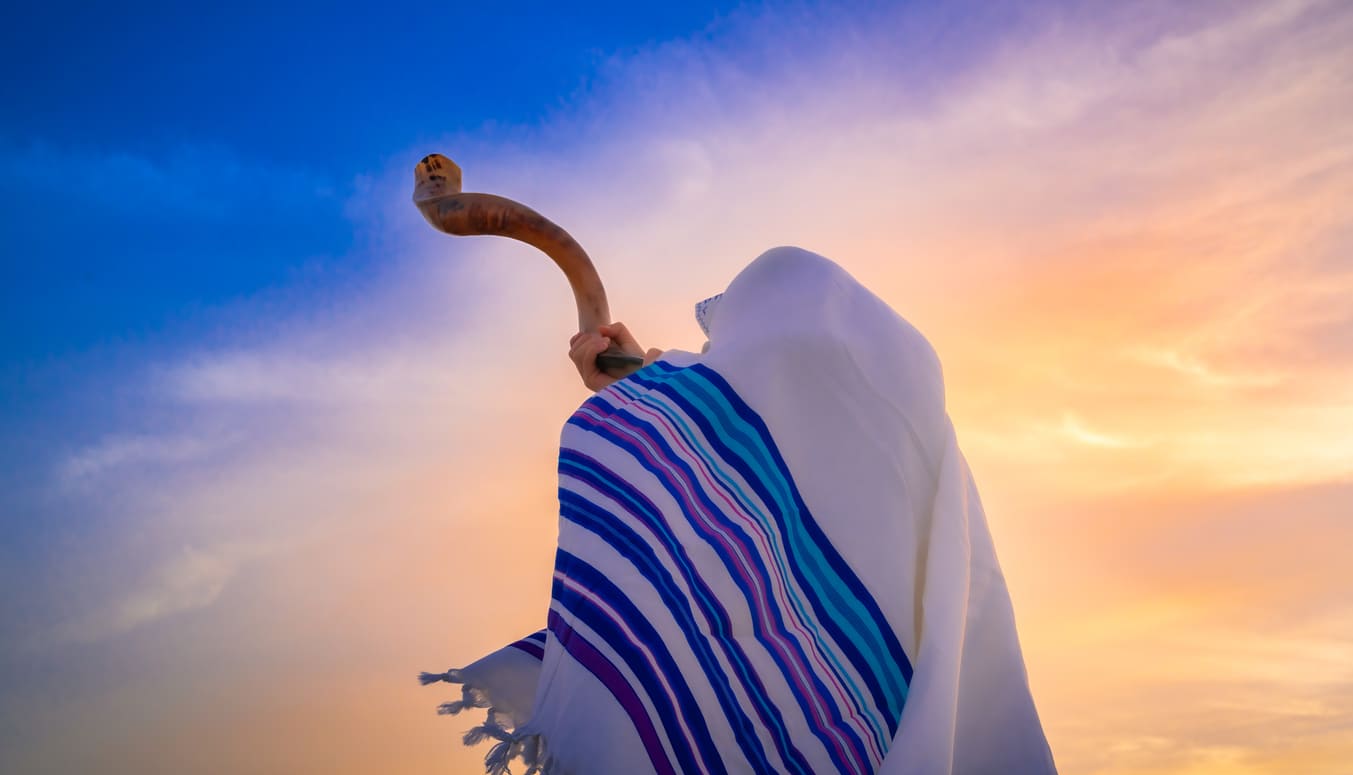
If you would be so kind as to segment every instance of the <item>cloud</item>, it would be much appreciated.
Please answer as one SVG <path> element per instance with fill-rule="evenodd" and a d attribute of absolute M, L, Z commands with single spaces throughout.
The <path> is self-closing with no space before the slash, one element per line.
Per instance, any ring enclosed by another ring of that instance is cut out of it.
<path fill-rule="evenodd" d="M 1204 388 L 1263 388 L 1272 387 L 1280 383 L 1281 379 L 1273 373 L 1250 373 L 1221 371 L 1201 358 L 1174 350 L 1152 349 L 1145 349 L 1136 355 L 1143 363 L 1160 367 L 1193 378 Z"/>
<path fill-rule="evenodd" d="M 203 457 L 223 443 L 226 439 L 208 439 L 187 436 L 169 437 L 142 434 L 108 436 L 95 444 L 76 451 L 59 465 L 59 478 L 69 484 L 79 484 L 95 479 L 124 466 L 141 466 L 148 465 L 171 466 L 180 465 Z"/>
<path fill-rule="evenodd" d="M 407 390 L 411 379 L 430 391 L 449 388 L 454 384 L 435 368 L 418 368 L 426 363 L 398 362 L 398 356 L 386 356 L 382 364 L 358 364 L 355 359 L 317 359 L 283 349 L 279 351 L 248 351 L 205 354 L 175 367 L 167 376 L 169 392 L 175 397 L 190 403 L 284 403 L 313 405 L 333 400 L 390 399 L 389 389 L 397 384 Z"/>
<path fill-rule="evenodd" d="M 1342 622 L 1303 621 L 1283 634 L 1266 634 L 1250 627 L 1218 628 L 1190 626 L 1187 621 L 1160 623 L 1113 636 L 1097 646 L 1081 642 L 1080 646 L 1105 658 L 1122 680 L 1100 683 L 1099 710 L 1077 722 L 1067 718 L 1053 723 L 1063 727 L 1063 763 L 1076 762 L 1079 771 L 1099 773 L 1154 773 L 1206 771 L 1282 772 L 1305 759 L 1313 772 L 1338 772 L 1332 752 L 1347 744 L 1346 731 L 1353 718 L 1348 670 L 1351 636 L 1345 615 Z M 1077 659 L 1064 665 L 1066 673 L 1086 674 L 1096 667 Z M 1139 646 L 1135 649 L 1120 646 L 1129 638 Z"/>
<path fill-rule="evenodd" d="M 3 326 L 24 335 L 8 338 L 0 349 L 0 364 L 15 370 L 48 369 L 52 358 L 76 359 L 95 349 L 105 357 L 125 342 L 145 350 L 147 337 L 162 343 L 176 335 L 204 339 L 221 332 L 195 328 L 201 313 L 262 288 L 330 276 L 341 255 L 353 263 L 351 248 L 357 235 L 342 210 L 349 182 L 328 177 L 332 173 L 243 156 L 227 148 L 188 144 L 142 152 L 96 147 L 58 148 L 40 143 L 15 144 L 0 136 L 0 202 L 7 216 L 0 223 L 6 258 L 0 268 Z M 16 380 L 11 400 L 29 413 L 46 397 Z"/>
<path fill-rule="evenodd" d="M 1078 443 L 1090 446 L 1117 449 L 1136 446 L 1141 446 L 1141 442 L 1089 429 L 1074 415 L 1068 413 L 1064 415 L 1060 430 L 1063 435 Z"/>
<path fill-rule="evenodd" d="M 209 607 L 217 600 L 226 586 L 247 562 L 266 553 L 264 546 L 222 545 L 203 550 L 187 546 L 149 572 L 132 586 L 92 611 L 60 625 L 44 643 L 48 648 L 54 643 L 94 643 L 173 616 Z"/>

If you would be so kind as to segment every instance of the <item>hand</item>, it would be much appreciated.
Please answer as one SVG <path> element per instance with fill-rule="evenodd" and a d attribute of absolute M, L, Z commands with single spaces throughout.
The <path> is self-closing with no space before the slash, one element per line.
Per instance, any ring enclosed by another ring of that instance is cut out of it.
<path fill-rule="evenodd" d="M 599 327 L 599 332 L 580 332 L 571 338 L 569 355 L 580 375 L 585 386 L 596 392 L 615 382 L 618 378 L 598 369 L 595 358 L 614 343 L 617 348 L 626 354 L 643 357 L 645 366 L 651 363 L 661 355 L 663 351 L 653 348 L 645 352 L 623 323 L 617 322 Z"/>

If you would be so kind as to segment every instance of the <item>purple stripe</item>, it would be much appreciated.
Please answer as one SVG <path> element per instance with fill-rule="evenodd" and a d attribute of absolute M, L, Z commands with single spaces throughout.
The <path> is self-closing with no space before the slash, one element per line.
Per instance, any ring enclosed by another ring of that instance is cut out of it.
<path fill-rule="evenodd" d="M 669 760 L 654 725 L 637 693 L 615 666 L 579 633 L 571 628 L 559 613 L 551 607 L 547 622 L 560 643 L 570 655 L 601 681 L 622 706 L 633 723 L 656 770 L 664 775 L 676 775 L 676 771 Z"/>
<path fill-rule="evenodd" d="M 752 702 L 753 709 L 771 734 L 771 738 L 782 760 L 790 767 L 803 759 L 780 722 L 780 716 L 750 658 L 738 641 L 730 636 L 723 626 L 733 620 L 719 598 L 697 572 L 695 564 L 664 522 L 656 521 L 661 517 L 658 507 L 641 492 L 634 490 L 629 493 L 634 500 L 630 501 L 619 491 L 609 493 L 577 472 L 561 473 L 561 490 L 580 498 L 587 498 L 580 492 L 562 485 L 564 477 L 615 500 L 621 509 L 616 515 L 625 526 L 635 531 L 636 540 L 643 542 L 645 538 L 638 532 L 641 527 L 654 541 L 647 544 L 655 552 L 654 561 L 661 564 L 658 553 L 664 553 L 679 570 L 679 576 L 691 591 L 681 590 L 674 576 L 671 592 L 700 613 L 708 628 L 702 631 L 691 612 L 688 631 L 693 651 L 705 640 L 697 636 L 704 631 L 718 646 Z M 702 663 L 706 680 L 717 694 L 732 693 L 732 684 L 711 648 L 706 644 L 707 656 L 695 655 Z M 584 471 L 589 471 L 603 481 L 623 482 L 622 478 L 597 460 L 573 448 L 562 447 Z M 756 756 L 764 765 L 757 771 L 766 771 L 770 768 L 765 753 Z M 740 702 L 730 695 L 727 701 L 741 712 Z M 726 716 L 733 724 L 734 711 L 729 707 L 724 707 Z M 750 725 L 751 719 L 743 715 L 743 720 Z M 675 616 L 679 609 L 672 607 Z"/>
<path fill-rule="evenodd" d="M 795 664 L 801 672 L 811 669 L 802 660 L 811 659 L 816 665 L 816 675 L 823 680 L 833 679 L 836 695 L 832 700 L 846 711 L 852 721 L 863 728 L 868 724 L 852 701 L 852 694 L 832 667 L 824 662 L 820 649 L 825 648 L 818 633 L 813 632 L 796 606 L 797 596 L 789 587 L 788 571 L 778 564 L 773 568 L 763 561 L 772 589 L 766 589 L 767 598 L 778 603 L 783 625 L 777 632 L 781 643 L 797 635 L 800 643 L 813 643 L 814 648 L 801 647 L 786 656 L 786 664 Z M 656 409 L 636 399 L 630 411 L 640 411 L 652 419 L 655 428 L 661 426 L 671 434 L 671 449 L 681 454 L 691 463 L 692 470 L 702 481 L 699 486 L 707 496 L 717 496 L 727 506 L 726 515 L 737 515 L 761 551 L 761 560 L 774 557 L 771 537 L 767 534 L 765 526 L 738 498 L 736 502 L 726 488 L 726 483 L 716 482 L 713 477 L 714 463 L 700 454 L 692 442 L 661 409 L 674 411 L 673 407 L 663 405 Z M 884 753 L 881 749 L 878 753 L 880 760 Z M 873 736 L 866 734 L 868 740 L 873 741 Z M 808 690 L 800 683 L 801 691 Z"/>
<path fill-rule="evenodd" d="M 543 659 L 543 655 L 544 651 L 541 645 L 529 639 L 523 639 L 508 645 L 509 647 L 518 649 L 538 659 Z"/>
<path fill-rule="evenodd" d="M 881 761 L 886 751 L 881 748 L 859 703 L 862 699 L 847 685 L 838 671 L 824 662 L 822 651 L 828 648 L 822 641 L 822 635 L 808 624 L 799 607 L 798 595 L 789 588 L 789 572 L 781 565 L 771 566 L 764 561 L 775 556 L 766 527 L 741 497 L 732 496 L 726 481 L 714 481 L 716 462 L 704 454 L 668 413 L 678 414 L 677 406 L 636 393 L 627 404 L 607 417 L 618 420 L 617 414 L 628 413 L 637 420 L 640 413 L 651 423 L 658 434 L 665 430 L 670 438 L 668 442 L 671 449 L 691 465 L 692 473 L 703 481 L 692 483 L 712 501 L 716 495 L 726 506 L 725 515 L 738 517 L 761 552 L 759 558 L 771 587 L 762 587 L 767 599 L 779 604 L 781 627 L 768 629 L 775 636 L 786 668 L 795 667 L 793 678 L 801 694 L 814 700 L 812 708 L 818 728 L 831 735 L 839 753 L 843 744 L 860 756 L 856 763 L 868 770 L 872 761 Z M 841 722 L 855 727 L 860 733 L 860 741 L 869 747 L 875 756 L 860 750 L 849 740 L 841 737 L 836 724 L 826 716 L 835 708 Z M 806 684 L 810 672 L 823 682 L 828 695 L 821 697 Z M 654 436 L 625 423 L 647 439 Z M 811 670 L 808 661 L 816 664 L 817 670 Z"/>
<path fill-rule="evenodd" d="M 637 446 L 654 467 L 669 472 L 668 482 L 681 494 L 685 514 L 699 516 L 706 536 L 723 546 L 722 556 L 737 561 L 730 563 L 744 583 L 743 588 L 752 593 L 754 610 L 753 623 L 765 637 L 762 643 L 780 659 L 784 676 L 796 687 L 801 707 L 812 723 L 827 736 L 840 762 L 857 771 L 870 769 L 867 753 L 858 750 L 842 737 L 840 730 L 826 718 L 828 711 L 822 704 L 825 700 L 806 680 L 807 664 L 785 642 L 787 632 L 772 626 L 778 618 L 772 613 L 780 608 L 771 604 L 772 595 L 749 570 L 750 558 L 761 555 L 719 527 L 694 496 L 694 492 L 700 489 L 669 461 L 659 455 L 658 447 L 646 432 L 625 420 L 618 410 L 603 416 L 595 411 L 595 407 L 585 405 L 573 416 L 597 428 L 624 428 L 639 442 Z M 834 672 L 828 670 L 827 677 L 836 678 Z"/>

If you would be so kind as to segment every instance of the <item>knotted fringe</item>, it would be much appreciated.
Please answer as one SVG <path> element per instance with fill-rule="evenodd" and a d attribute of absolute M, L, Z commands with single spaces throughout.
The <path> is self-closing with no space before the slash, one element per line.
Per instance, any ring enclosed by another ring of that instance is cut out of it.
<path fill-rule="evenodd" d="M 540 735 L 521 734 L 514 731 L 506 715 L 496 709 L 485 691 L 465 683 L 459 670 L 452 669 L 442 673 L 420 673 L 419 680 L 422 685 L 442 682 L 462 684 L 462 696 L 460 700 L 442 703 L 436 712 L 441 715 L 455 715 L 468 708 L 487 708 L 485 723 L 467 730 L 463 738 L 464 745 L 473 746 L 490 739 L 497 741 L 485 756 L 486 775 L 512 775 L 511 764 L 519 759 L 526 768 L 523 775 L 563 775 L 547 751 Z"/>
<path fill-rule="evenodd" d="M 419 674 L 419 680 L 421 685 L 427 685 L 438 682 L 459 683 L 463 683 L 459 670 L 451 669 L 443 673 L 433 673 L 423 672 Z"/>

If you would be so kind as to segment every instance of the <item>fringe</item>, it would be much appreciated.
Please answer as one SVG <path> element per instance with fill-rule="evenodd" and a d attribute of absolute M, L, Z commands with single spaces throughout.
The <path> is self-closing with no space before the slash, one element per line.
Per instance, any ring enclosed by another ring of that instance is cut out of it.
<path fill-rule="evenodd" d="M 428 685 L 432 683 L 443 681 L 450 683 L 463 683 L 459 670 L 452 669 L 442 673 L 435 673 L 422 672 L 419 676 L 420 685 Z"/>
<path fill-rule="evenodd" d="M 460 700 L 442 703 L 437 709 L 438 715 L 455 715 L 468 708 L 487 708 L 485 722 L 466 731 L 462 742 L 468 746 L 474 746 L 488 740 L 497 741 L 489 750 L 484 759 L 486 775 L 512 775 L 511 765 L 518 760 L 525 768 L 523 775 L 564 775 L 547 750 L 542 737 L 537 734 L 525 734 L 514 731 L 506 715 L 494 708 L 486 692 L 479 688 L 465 683 L 459 670 L 452 669 L 442 673 L 420 673 L 419 678 L 421 686 L 441 682 L 462 684 L 462 695 Z"/>

